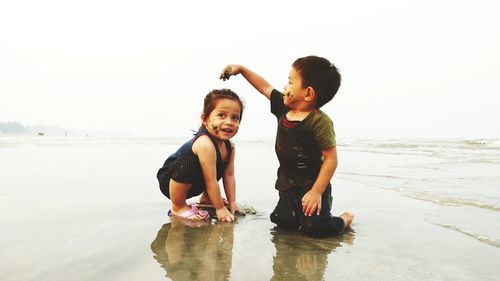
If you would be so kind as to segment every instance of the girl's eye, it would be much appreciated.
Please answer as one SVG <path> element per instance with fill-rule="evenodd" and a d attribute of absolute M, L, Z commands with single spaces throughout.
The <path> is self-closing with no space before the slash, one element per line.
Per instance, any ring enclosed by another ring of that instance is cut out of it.
<path fill-rule="evenodd" d="M 223 118 L 225 117 L 225 114 L 221 113 L 220 113 L 216 116 Z"/>
<path fill-rule="evenodd" d="M 234 116 L 233 119 L 235 121 L 239 121 L 240 119 L 240 117 L 238 116 Z"/>

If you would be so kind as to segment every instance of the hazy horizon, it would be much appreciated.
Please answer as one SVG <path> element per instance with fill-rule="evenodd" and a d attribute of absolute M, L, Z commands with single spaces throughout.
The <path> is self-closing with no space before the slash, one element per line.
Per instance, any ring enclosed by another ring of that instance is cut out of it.
<path fill-rule="evenodd" d="M 218 1 L 167 2 L 161 1 L 124 2 L 111 0 L 78 2 L 77 1 L 9 1 L 0 3 L 0 122 L 16 121 L 28 126 L 40 124 L 85 130 L 119 132 L 136 136 L 189 136 L 190 129 L 197 129 L 204 96 L 213 88 L 231 88 L 245 100 L 246 108 L 238 138 L 274 138 L 276 121 L 269 111 L 269 103 L 239 76 L 223 82 L 218 79 L 221 69 L 228 63 L 244 64 L 264 77 L 277 89 L 282 89 L 287 80 L 290 65 L 296 58 L 312 54 L 326 57 L 340 69 L 343 81 L 337 96 L 323 108 L 334 121 L 337 136 L 361 137 L 492 138 L 500 138 L 499 112 L 500 38 L 498 34 L 500 3 L 492 1 L 423 1 L 403 3 L 394 0 L 350 2 L 334 1 L 317 3 L 257 1 L 250 4 Z"/>
<path fill-rule="evenodd" d="M 4 141 L 18 143 L 29 142 L 37 137 L 37 142 L 40 141 L 49 143 L 53 141 L 57 142 L 63 139 L 86 140 L 90 141 L 108 139 L 114 139 L 127 142 L 140 141 L 146 143 L 157 143 L 158 141 L 168 143 L 182 143 L 193 137 L 193 135 L 197 128 L 194 127 L 176 135 L 171 135 L 167 134 L 161 135 L 135 134 L 124 131 L 113 131 L 89 129 L 72 128 L 65 128 L 54 125 L 47 125 L 40 124 L 24 127 L 30 131 L 24 132 L 14 132 L 2 131 L 2 122 L 0 122 L 0 137 L 5 137 Z M 382 141 L 387 145 L 395 144 L 405 147 L 419 144 L 414 142 L 434 142 L 441 144 L 448 142 L 475 146 L 479 145 L 484 148 L 486 144 L 495 146 L 500 144 L 500 138 L 496 137 L 454 137 L 398 136 L 354 136 L 342 135 L 337 137 L 338 146 L 347 146 L 358 145 L 361 143 L 369 142 L 369 143 Z M 254 142 L 274 143 L 275 135 L 245 136 L 238 134 L 231 139 L 237 143 L 256 143 Z"/>

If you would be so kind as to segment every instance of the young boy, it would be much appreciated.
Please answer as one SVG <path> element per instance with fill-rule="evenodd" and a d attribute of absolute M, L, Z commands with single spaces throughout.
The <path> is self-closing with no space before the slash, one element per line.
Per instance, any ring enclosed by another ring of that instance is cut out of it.
<path fill-rule="evenodd" d="M 225 81 L 232 75 L 242 74 L 245 79 L 258 91 L 270 100 L 271 106 L 271 112 L 278 118 L 278 130 L 276 138 L 275 148 L 280 165 L 275 186 L 279 191 L 279 202 L 270 216 L 271 221 L 279 227 L 302 230 L 306 234 L 314 236 L 321 236 L 341 233 L 344 228 L 350 225 L 354 216 L 348 212 L 343 213 L 339 218 L 330 214 L 332 203 L 331 188 L 330 181 L 337 166 L 337 157 L 335 137 L 332 120 L 319 109 L 333 98 L 340 85 L 341 77 L 335 66 L 326 59 L 314 55 L 297 59 L 293 64 L 284 93 L 277 91 L 262 77 L 242 65 L 229 65 L 225 67 L 220 78 Z"/>

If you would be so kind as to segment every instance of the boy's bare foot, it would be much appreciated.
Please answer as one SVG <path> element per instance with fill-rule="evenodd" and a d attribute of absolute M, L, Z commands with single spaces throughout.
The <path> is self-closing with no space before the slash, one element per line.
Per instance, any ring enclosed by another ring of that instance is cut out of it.
<path fill-rule="evenodd" d="M 340 215 L 340 216 L 344 221 L 344 228 L 350 226 L 354 218 L 354 214 L 353 214 L 350 212 L 345 212 Z"/>

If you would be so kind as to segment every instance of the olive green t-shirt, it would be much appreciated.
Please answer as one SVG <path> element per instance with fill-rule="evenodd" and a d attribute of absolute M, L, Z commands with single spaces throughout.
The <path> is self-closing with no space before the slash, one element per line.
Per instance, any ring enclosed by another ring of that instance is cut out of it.
<path fill-rule="evenodd" d="M 293 128 L 287 128 L 282 124 L 286 114 L 290 109 L 283 104 L 283 94 L 276 90 L 273 90 L 270 97 L 271 107 L 271 112 L 277 117 L 278 123 L 278 128 L 276 138 L 275 148 L 280 164 L 276 186 L 277 190 L 285 190 L 293 186 L 300 186 L 308 189 L 311 188 L 317 177 L 323 161 L 322 150 L 336 146 L 335 135 L 332 120 L 325 113 L 318 109 L 310 113 L 305 119 L 301 121 Z"/>

